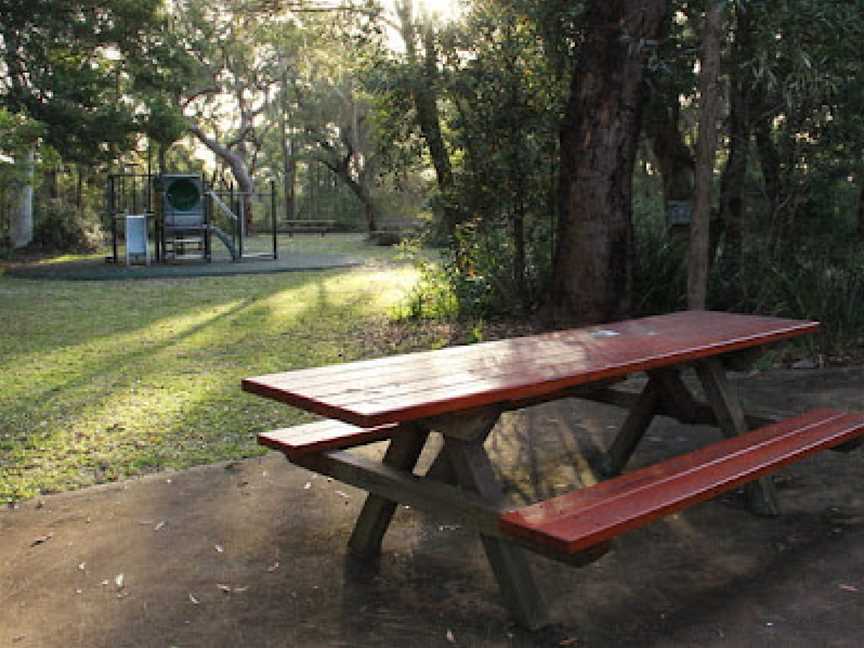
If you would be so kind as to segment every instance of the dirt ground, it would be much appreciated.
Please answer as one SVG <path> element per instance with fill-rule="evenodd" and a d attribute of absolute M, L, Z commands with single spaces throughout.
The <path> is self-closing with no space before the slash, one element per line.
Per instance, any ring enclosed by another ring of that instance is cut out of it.
<path fill-rule="evenodd" d="M 777 518 L 757 518 L 743 509 L 739 494 L 730 494 L 622 537 L 611 553 L 584 569 L 572 569 L 536 556 L 530 560 L 545 591 L 555 625 L 533 634 L 512 626 L 477 540 L 470 530 L 400 506 L 378 565 L 359 564 L 346 556 L 346 540 L 363 498 L 361 492 L 290 465 L 279 455 L 171 473 L 28 501 L 0 513 L 0 647 L 81 647 L 394 646 L 860 646 L 864 615 L 864 453 L 822 453 L 777 475 L 785 514 Z M 621 413 L 603 406 L 564 401 L 506 416 L 489 441 L 489 449 L 516 503 L 568 490 L 610 440 Z M 770 372 L 738 379 L 741 396 L 752 403 L 799 411 L 816 405 L 864 410 L 864 367 L 826 370 Z M 632 463 L 636 466 L 718 439 L 717 430 L 683 427 L 658 418 Z"/>

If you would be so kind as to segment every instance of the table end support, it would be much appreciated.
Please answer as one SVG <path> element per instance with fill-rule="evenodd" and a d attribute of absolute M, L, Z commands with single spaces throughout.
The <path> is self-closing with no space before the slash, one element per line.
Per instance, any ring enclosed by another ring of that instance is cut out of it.
<path fill-rule="evenodd" d="M 394 499 L 389 499 L 372 493 L 367 496 L 348 543 L 349 552 L 357 558 L 370 559 L 380 554 L 383 537 L 389 526 L 396 509 L 397 494 L 394 493 Z M 383 460 L 384 464 L 404 470 L 410 471 L 414 469 L 428 437 L 428 431 L 417 428 L 397 433 L 391 440 Z"/>
<path fill-rule="evenodd" d="M 541 592 L 538 588 L 523 550 L 514 544 L 501 539 L 481 534 L 482 544 L 505 603 L 520 626 L 534 631 L 549 624 L 548 612 Z M 444 450 L 449 458 L 461 487 L 477 493 L 491 504 L 499 503 L 503 496 L 491 462 L 482 444 L 482 438 L 474 442 L 467 442 L 447 437 Z"/>
<path fill-rule="evenodd" d="M 696 362 L 695 367 L 706 397 L 714 412 L 722 432 L 728 439 L 750 430 L 743 409 L 726 375 L 724 365 L 717 357 Z M 757 515 L 768 517 L 780 516 L 781 510 L 775 486 L 771 478 L 766 476 L 745 486 L 745 494 L 750 511 Z"/>

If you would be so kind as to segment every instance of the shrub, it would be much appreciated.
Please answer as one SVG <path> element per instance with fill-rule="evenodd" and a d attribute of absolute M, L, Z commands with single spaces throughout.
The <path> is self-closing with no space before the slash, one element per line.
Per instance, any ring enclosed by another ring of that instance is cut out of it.
<path fill-rule="evenodd" d="M 104 234 L 96 214 L 87 209 L 80 209 L 70 205 L 60 199 L 48 199 L 38 205 L 38 210 L 35 216 L 34 237 L 33 244 L 45 250 L 89 252 L 97 250 L 104 240 Z"/>

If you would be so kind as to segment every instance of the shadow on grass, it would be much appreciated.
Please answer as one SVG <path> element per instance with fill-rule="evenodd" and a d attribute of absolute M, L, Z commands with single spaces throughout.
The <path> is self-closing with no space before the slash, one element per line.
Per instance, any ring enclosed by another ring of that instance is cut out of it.
<path fill-rule="evenodd" d="M 300 282 L 256 281 L 251 294 L 237 298 L 247 280 L 219 280 L 218 287 L 230 286 L 231 292 L 212 299 L 212 285 L 203 297 L 190 290 L 190 300 L 178 299 L 177 286 L 171 286 L 173 297 L 159 309 L 147 308 L 146 299 L 135 307 L 144 317 L 125 318 L 96 335 L 82 336 L 78 343 L 98 347 L 100 339 L 115 346 L 67 377 L 47 367 L 42 371 L 54 379 L 42 380 L 37 369 L 27 384 L 12 385 L 3 400 L 3 421 L 0 425 L 0 457 L 9 478 L 39 484 L 39 470 L 51 484 L 49 490 L 94 481 L 94 476 L 54 481 L 49 473 L 60 464 L 86 470 L 98 465 L 97 482 L 107 473 L 109 478 L 170 466 L 177 467 L 257 453 L 253 433 L 270 423 L 303 419 L 301 412 L 240 392 L 239 379 L 250 375 L 337 362 L 354 355 L 352 334 L 361 327 L 375 298 L 376 285 L 364 286 L 358 295 L 342 292 L 333 295 L 330 281 L 361 281 L 339 272 L 305 274 Z M 156 339 L 147 330 L 183 317 L 200 320 L 172 324 L 180 332 L 163 334 Z M 38 353 L 16 358 L 18 364 L 32 362 Z M 148 291 L 135 296 L 159 299 L 159 292 Z M 199 315 L 205 309 L 222 308 L 221 313 Z M 12 497 L 20 497 L 23 491 L 13 486 Z M 138 328 L 131 331 L 125 324 L 132 319 Z M 40 418 L 50 422 L 44 429 L 36 423 Z M 115 338 L 121 333 L 127 338 L 120 345 Z M 63 353 L 58 337 L 57 353 Z"/>

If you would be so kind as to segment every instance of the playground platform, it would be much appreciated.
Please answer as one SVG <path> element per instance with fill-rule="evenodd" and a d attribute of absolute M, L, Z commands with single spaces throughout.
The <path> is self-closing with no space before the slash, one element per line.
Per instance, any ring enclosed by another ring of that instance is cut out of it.
<path fill-rule="evenodd" d="M 7 269 L 6 275 L 20 278 L 39 279 L 102 281 L 138 279 L 160 279 L 277 273 L 284 272 L 313 271 L 358 266 L 363 263 L 360 259 L 346 255 L 320 253 L 316 254 L 287 254 L 277 259 L 253 259 L 235 262 L 228 258 L 218 258 L 210 262 L 185 262 L 127 266 L 105 262 L 103 258 L 47 263 L 40 263 L 16 265 Z"/>

